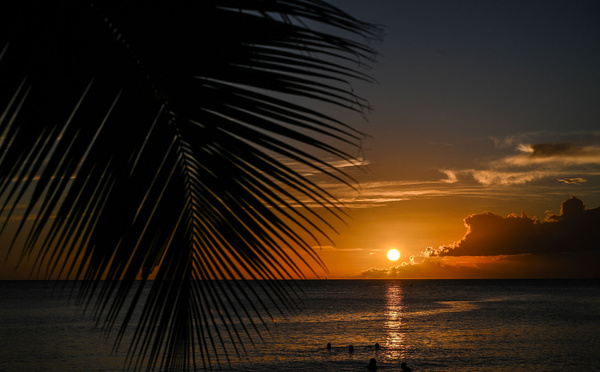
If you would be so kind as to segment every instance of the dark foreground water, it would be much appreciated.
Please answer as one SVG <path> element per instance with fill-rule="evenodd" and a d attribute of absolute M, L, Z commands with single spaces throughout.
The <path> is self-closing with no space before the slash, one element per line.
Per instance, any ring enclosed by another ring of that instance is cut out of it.
<path fill-rule="evenodd" d="M 369 358 L 376 358 L 381 371 L 399 371 L 402 360 L 416 371 L 600 371 L 600 281 L 578 280 L 443 280 L 362 281 L 307 281 L 303 300 L 299 312 L 287 317 L 277 317 L 275 332 L 254 348 L 250 347 L 246 356 L 234 359 L 225 371 L 365 371 Z M 111 354 L 111 347 L 93 327 L 93 321 L 80 315 L 80 310 L 71 302 L 57 298 L 50 282 L 0 282 L 0 372 L 41 371 L 123 371 L 123 353 Z M 354 353 L 348 353 L 348 345 L 354 345 Z M 375 350 L 374 343 L 380 343 L 380 350 Z M 325 349 L 328 342 L 334 347 L 330 350 Z"/>

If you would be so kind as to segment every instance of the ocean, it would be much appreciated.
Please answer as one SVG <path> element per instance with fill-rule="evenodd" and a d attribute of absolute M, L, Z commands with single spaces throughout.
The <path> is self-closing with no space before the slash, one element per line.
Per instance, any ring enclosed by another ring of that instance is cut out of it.
<path fill-rule="evenodd" d="M 275 314 L 275 323 L 270 325 L 271 332 L 253 346 L 248 345 L 246 353 L 240 357 L 233 355 L 231 363 L 222 365 L 221 371 L 365 371 L 370 359 L 375 358 L 380 371 L 400 371 L 400 363 L 404 362 L 415 371 L 600 371 L 600 280 L 319 280 L 303 282 L 304 291 L 297 310 L 285 316 Z M 125 350 L 113 353 L 111 344 L 94 327 L 94 320 L 81 314 L 81 309 L 71 300 L 56 295 L 55 283 L 38 281 L 0 282 L 0 372 L 43 371 L 123 371 Z M 353 345 L 354 351 L 349 353 L 349 345 Z"/>

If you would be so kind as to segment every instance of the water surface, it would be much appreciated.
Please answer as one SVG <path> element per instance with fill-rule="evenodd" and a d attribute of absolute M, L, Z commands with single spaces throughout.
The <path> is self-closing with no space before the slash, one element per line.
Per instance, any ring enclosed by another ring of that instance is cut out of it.
<path fill-rule="evenodd" d="M 248 348 L 245 356 L 232 358 L 231 365 L 224 365 L 222 371 L 365 371 L 369 358 L 376 358 L 381 371 L 399 371 L 400 363 L 404 361 L 415 371 L 592 371 L 600 369 L 600 281 L 595 280 L 326 280 L 306 282 L 300 308 L 288 316 L 276 315 L 271 336 L 265 334 L 265 341 Z M 81 315 L 81 309 L 52 290 L 53 282 L 0 282 L 0 371 L 123 371 L 124 351 L 113 353 L 111 346 L 94 327 L 93 319 Z M 354 353 L 348 351 L 348 345 L 354 345 Z M 332 349 L 327 351 L 326 344 L 332 343 Z"/>

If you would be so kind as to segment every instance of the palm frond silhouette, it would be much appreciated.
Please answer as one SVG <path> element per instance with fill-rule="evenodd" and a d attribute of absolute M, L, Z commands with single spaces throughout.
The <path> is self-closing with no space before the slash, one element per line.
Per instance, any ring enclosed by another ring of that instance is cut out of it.
<path fill-rule="evenodd" d="M 310 208 L 306 200 L 328 209 L 336 219 L 341 213 L 335 198 L 289 164 L 290 160 L 344 183 L 352 183 L 349 176 L 312 153 L 312 149 L 349 162 L 355 160 L 339 144 L 358 144 L 363 135 L 346 125 L 311 108 L 311 102 L 322 102 L 362 113 L 367 103 L 352 92 L 350 81 L 370 79 L 357 68 L 375 54 L 364 42 L 333 34 L 333 29 L 368 40 L 379 30 L 319 0 L 237 0 L 172 2 L 76 1 L 16 1 L 0 6 L 0 77 L 0 170 L 1 234 L 12 243 L 1 247 L 7 254 L 33 258 L 35 275 L 83 280 L 82 295 L 93 301 L 95 313 L 106 332 L 114 331 L 119 345 L 130 326 L 136 329 L 129 345 L 129 366 L 134 369 L 189 370 L 200 364 L 209 370 L 219 363 L 218 353 L 243 350 L 242 336 L 260 335 L 261 324 L 271 309 L 284 309 L 293 302 L 288 282 L 274 279 L 304 278 L 304 269 L 325 266 L 312 249 L 313 239 L 328 238 L 328 219 Z M 269 303 L 242 279 L 263 279 L 257 282 L 269 295 Z"/>

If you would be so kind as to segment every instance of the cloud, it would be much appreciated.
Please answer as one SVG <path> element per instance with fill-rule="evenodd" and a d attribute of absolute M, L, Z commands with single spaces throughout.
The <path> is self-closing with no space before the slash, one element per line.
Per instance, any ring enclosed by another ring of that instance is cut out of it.
<path fill-rule="evenodd" d="M 387 268 L 374 268 L 361 272 L 356 278 L 371 279 L 381 279 L 404 278 L 419 278 L 428 275 L 430 278 L 434 272 L 438 273 L 441 271 L 446 271 L 446 277 L 447 275 L 447 271 L 456 271 L 457 267 L 451 265 L 447 266 L 440 260 L 435 261 L 428 259 L 417 263 L 405 263 Z"/>
<path fill-rule="evenodd" d="M 539 143 L 537 144 L 518 144 L 517 149 L 521 154 L 507 157 L 501 160 L 498 164 L 503 164 L 520 166 L 543 165 L 556 167 L 567 165 L 585 165 L 587 164 L 600 165 L 600 146 L 596 145 L 581 145 L 566 143 Z"/>
<path fill-rule="evenodd" d="M 467 231 L 462 240 L 453 244 L 436 248 L 428 247 L 418 255 L 410 257 L 408 261 L 389 268 L 372 268 L 359 274 L 358 278 L 598 278 L 600 274 L 598 270 L 600 263 L 600 207 L 588 210 L 580 199 L 572 197 L 562 203 L 560 214 L 548 214 L 544 221 L 529 217 L 523 213 L 519 215 L 513 214 L 503 217 L 490 212 L 470 215 L 464 220 Z"/>
<path fill-rule="evenodd" d="M 454 169 L 440 169 L 446 176 L 444 182 L 453 183 L 474 181 L 484 186 L 495 185 L 515 185 L 526 184 L 545 179 L 558 179 L 562 182 L 567 183 L 563 180 L 583 180 L 583 176 L 600 176 L 600 135 L 596 132 L 557 133 L 537 132 L 504 137 L 490 137 L 496 149 L 504 153 L 492 159 L 472 159 L 480 165 L 474 168 Z"/>
<path fill-rule="evenodd" d="M 586 183 L 587 181 L 587 179 L 583 178 L 559 178 L 558 181 L 568 184 L 577 184 Z"/>
<path fill-rule="evenodd" d="M 345 252 L 354 251 L 361 251 L 364 249 L 360 248 L 339 248 L 329 245 L 322 245 L 320 246 L 313 246 L 311 247 L 313 250 L 321 252 L 326 251 Z"/>
<path fill-rule="evenodd" d="M 319 183 L 319 186 L 336 196 L 341 203 L 346 207 L 351 208 L 366 208 L 386 206 L 392 203 L 409 200 L 457 195 L 455 188 L 447 182 L 442 180 L 438 181 L 419 181 L 410 180 L 406 181 L 392 181 L 360 182 L 360 190 L 354 190 L 344 185 L 337 183 Z M 316 204 L 311 204 L 309 200 L 304 197 L 303 202 L 313 207 L 320 207 Z"/>
<path fill-rule="evenodd" d="M 278 158 L 278 160 L 284 165 L 305 177 L 316 176 L 322 176 L 322 172 L 318 171 L 315 167 L 325 169 L 329 171 L 333 169 L 343 170 L 343 172 L 364 171 L 363 168 L 369 165 L 369 161 L 365 159 L 352 159 L 326 158 L 320 159 L 320 162 L 315 162 L 311 165 L 281 157 Z"/>
<path fill-rule="evenodd" d="M 580 146 L 575 146 L 571 144 L 567 143 L 542 143 L 538 144 L 521 144 L 517 147 L 524 153 L 528 153 L 530 157 L 539 157 L 544 158 L 557 156 L 572 155 L 576 155 L 582 152 Z"/>
<path fill-rule="evenodd" d="M 443 247 L 437 252 L 438 256 L 478 256 L 532 254 L 568 252 L 600 251 L 600 234 L 597 229 L 600 224 L 600 208 L 586 210 L 582 201 L 574 196 L 563 202 L 560 215 L 548 215 L 545 221 L 541 222 L 524 214 L 518 215 L 513 214 L 506 217 L 502 217 L 489 212 L 468 216 L 464 221 L 468 231 L 462 240 L 454 244 Z"/>
<path fill-rule="evenodd" d="M 500 185 L 504 186 L 509 185 L 517 185 L 529 183 L 533 181 L 545 178 L 549 176 L 548 171 L 538 171 L 534 170 L 524 171 L 508 171 L 496 169 L 488 170 L 467 169 L 459 170 L 451 170 L 445 169 L 440 171 L 446 174 L 447 178 L 443 181 L 450 183 L 467 182 L 471 180 L 479 184 L 488 186 L 491 185 Z"/>
<path fill-rule="evenodd" d="M 441 181 L 445 183 L 452 184 L 457 183 L 458 181 L 458 176 L 456 171 L 445 169 L 440 169 L 440 173 L 441 171 L 444 175 L 445 173 L 446 178 L 442 179 Z"/>
<path fill-rule="evenodd" d="M 456 257 L 411 257 L 411 261 L 387 268 L 371 268 L 360 273 L 356 278 L 367 279 L 415 279 L 440 278 L 451 279 L 484 278 L 515 277 L 506 270 L 499 269 L 504 266 L 509 267 L 508 263 L 503 261 L 503 257 L 470 257 L 466 258 Z M 502 276 L 502 272 L 507 273 Z"/>
<path fill-rule="evenodd" d="M 600 177 L 600 134 L 590 132 L 561 134 L 541 132 L 535 132 L 500 138 L 492 138 L 496 147 L 502 154 L 493 158 L 478 159 L 474 158 L 470 167 L 460 168 L 438 168 L 440 173 L 439 178 L 419 179 L 394 179 L 382 181 L 365 181 L 360 179 L 365 173 L 358 174 L 362 168 L 354 165 L 368 165 L 367 161 L 357 164 L 335 161 L 328 162 L 334 168 L 353 167 L 344 169 L 359 181 L 354 187 L 334 182 L 329 182 L 323 178 L 318 181 L 318 185 L 335 197 L 344 207 L 352 209 L 377 208 L 412 200 L 462 196 L 469 197 L 489 197 L 494 195 L 505 198 L 514 197 L 521 198 L 528 195 L 539 197 L 552 191 L 548 188 L 549 182 L 553 182 L 554 186 L 575 187 L 579 185 L 577 193 L 584 196 L 595 192 L 595 185 Z M 307 206 L 319 209 L 323 204 L 316 203 L 305 195 L 289 191 L 298 199 L 289 201 L 293 207 Z M 289 166 L 306 176 L 315 177 L 314 171 L 299 163 L 290 163 Z"/>
<path fill-rule="evenodd" d="M 434 278 L 453 279 L 496 279 L 503 278 L 507 279 L 524 278 L 598 278 L 598 264 L 600 260 L 600 251 L 582 253 L 576 252 L 485 256 L 415 257 L 411 263 L 406 263 L 388 268 L 371 268 L 360 273 L 355 277 L 361 279 L 430 279 Z"/>
<path fill-rule="evenodd" d="M 532 132 L 530 133 L 524 133 L 503 137 L 489 137 L 494 143 L 495 147 L 501 149 L 514 147 L 514 146 L 524 142 L 529 141 L 533 138 L 537 138 L 544 133 L 538 132 Z"/>

